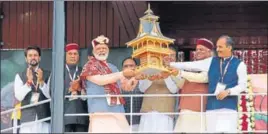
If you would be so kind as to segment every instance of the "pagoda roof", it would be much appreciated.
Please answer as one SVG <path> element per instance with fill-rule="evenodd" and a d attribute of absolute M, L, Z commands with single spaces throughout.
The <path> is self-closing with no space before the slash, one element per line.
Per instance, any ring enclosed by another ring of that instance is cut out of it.
<path fill-rule="evenodd" d="M 168 43 L 170 44 L 171 43 L 173 44 L 175 40 L 167 37 L 161 37 L 161 38 L 158 36 L 146 34 L 144 34 L 144 35 L 138 38 L 136 38 L 126 43 L 128 47 L 129 46 L 133 46 L 134 44 L 138 45 L 135 43 L 142 42 L 145 40 L 151 40 L 149 39 L 154 40 L 155 40 Z"/>
<path fill-rule="evenodd" d="M 157 22 L 159 18 L 158 16 L 153 15 L 153 12 L 150 7 L 150 4 L 148 4 L 148 8 L 145 12 L 146 15 L 140 18 L 140 21 L 139 30 L 136 38 L 126 43 L 128 45 L 126 46 L 131 46 L 141 40 L 146 39 L 144 38 L 149 38 L 159 40 L 170 43 L 174 43 L 175 39 L 169 38 L 164 36 L 161 31 L 159 24 L 159 22 Z"/>

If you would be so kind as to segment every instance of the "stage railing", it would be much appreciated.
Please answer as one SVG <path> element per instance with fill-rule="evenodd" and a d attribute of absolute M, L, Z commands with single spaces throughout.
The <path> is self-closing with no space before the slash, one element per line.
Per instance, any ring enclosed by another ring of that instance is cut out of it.
<path fill-rule="evenodd" d="M 46 103 L 50 102 L 51 100 L 52 99 L 48 99 L 41 101 L 34 104 L 25 105 L 25 106 L 18 107 L 11 109 L 1 112 L 1 117 L 6 114 L 11 113 L 13 112 L 14 116 L 14 123 L 13 125 L 15 126 L 8 128 L 2 130 L 1 128 L 1 133 L 11 131 L 9 130 L 13 130 L 13 133 L 16 133 L 18 128 L 20 128 L 26 126 L 27 126 L 41 122 L 47 121 L 52 119 L 51 118 L 51 117 L 44 118 L 39 120 L 34 121 L 26 124 L 20 125 L 17 124 L 17 120 L 18 120 L 16 115 L 17 115 L 18 110 L 20 110 L 36 106 Z"/>
<path fill-rule="evenodd" d="M 132 132 L 132 125 L 133 115 L 141 115 L 152 114 L 150 113 L 133 113 L 133 97 L 172 97 L 191 96 L 197 96 L 201 97 L 201 101 L 200 106 L 201 104 L 201 109 L 203 109 L 203 97 L 206 96 L 216 96 L 213 94 L 141 94 L 125 95 L 121 94 L 123 95 L 109 95 L 110 98 L 111 96 L 118 97 L 130 97 L 130 113 L 112 113 L 113 114 L 120 114 L 129 115 L 130 117 L 130 132 Z M 51 117 L 46 118 L 22 125 L 18 125 L 16 124 L 17 120 L 16 116 L 15 115 L 14 117 L 14 121 L 15 123 L 13 127 L 7 128 L 0 131 L 2 132 L 6 132 L 12 130 L 16 133 L 17 129 L 27 125 L 31 125 L 37 123 L 46 121 L 51 120 Z M 50 102 L 52 100 L 50 99 L 46 99 L 48 100 L 41 101 L 35 104 L 31 104 L 24 106 L 16 108 L 11 109 L 1 112 L 1 116 L 9 113 L 14 112 L 14 115 L 18 114 L 17 113 L 17 110 L 19 110 L 39 105 Z M 155 113 L 153 114 L 172 115 L 193 114 L 199 114 L 203 115 L 206 113 L 201 111 L 202 112 L 185 113 L 175 112 Z M 85 98 L 98 98 L 107 97 L 107 95 L 76 95 L 76 97 Z M 267 133 L 267 129 L 266 131 L 251 130 L 253 131 L 239 131 L 239 133 Z M 77 114 L 65 114 L 65 116 L 88 116 L 92 114 L 87 113 L 79 113 Z M 267 95 L 267 93 L 254 93 L 250 94 L 241 94 L 237 96 L 243 96 L 243 95 L 247 96 L 252 95 L 254 96 L 259 95 Z M 267 115 L 267 111 L 261 112 L 259 112 L 255 111 L 254 113 Z M 101 115 L 107 115 L 112 114 L 110 113 L 94 113 L 96 116 L 96 114 Z M 238 112 L 235 114 L 244 114 L 251 113 L 253 112 Z M 201 128 L 204 124 L 202 122 L 204 119 L 203 120 L 203 116 L 201 116 Z M 222 113 L 228 113 L 233 114 L 233 112 L 218 112 L 219 114 Z M 75 97 L 70 95 L 69 96 L 65 96 L 65 98 Z M 165 133 L 175 133 L 172 131 L 170 132 L 162 132 Z M 147 133 L 145 132 L 136 132 L 135 130 L 135 133 Z M 204 133 L 202 130 L 199 132 Z"/>

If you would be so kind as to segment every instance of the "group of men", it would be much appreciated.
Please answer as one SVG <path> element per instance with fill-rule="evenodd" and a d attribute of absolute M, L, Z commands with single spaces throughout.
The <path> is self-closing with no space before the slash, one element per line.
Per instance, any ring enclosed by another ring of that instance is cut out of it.
<path fill-rule="evenodd" d="M 64 107 L 65 113 L 89 113 L 90 117 L 81 116 L 71 117 L 64 117 L 65 128 L 65 132 L 130 132 L 130 126 L 134 131 L 147 132 L 165 132 L 169 131 L 182 132 L 237 132 L 237 95 L 241 92 L 246 89 L 246 79 L 247 74 L 245 64 L 232 55 L 234 41 L 228 36 L 223 36 L 218 39 L 216 46 L 216 51 L 217 55 L 213 56 L 214 45 L 210 40 L 202 38 L 197 41 L 196 50 L 196 59 L 199 61 L 187 62 L 176 62 L 176 51 L 168 58 L 164 57 L 164 64 L 170 68 L 170 72 L 162 72 L 157 75 L 146 77 L 141 73 L 136 74 L 135 69 L 137 64 L 136 60 L 129 57 L 123 60 L 122 64 L 123 68 L 120 72 L 116 66 L 108 62 L 109 49 L 108 45 L 109 39 L 102 35 L 92 40 L 92 52 L 89 51 L 88 61 L 82 68 L 78 66 L 79 58 L 79 48 L 78 44 L 74 43 L 67 44 L 65 48 L 66 54 L 65 79 L 65 95 L 74 95 L 64 100 Z M 25 57 L 28 67 L 22 72 L 17 74 L 15 78 L 15 98 L 20 101 L 22 106 L 35 103 L 43 100 L 51 98 L 50 83 L 50 72 L 43 70 L 39 66 L 41 51 L 38 47 L 28 47 L 25 51 Z M 20 132 L 50 132 L 49 122 L 44 122 L 38 123 L 34 125 L 27 125 L 27 123 L 45 118 L 50 116 L 50 106 L 48 102 L 47 103 L 21 110 L 21 124 L 26 124 L 20 130 Z M 133 97 L 132 100 L 129 96 L 123 97 L 115 95 L 125 94 L 129 95 L 134 94 L 167 94 L 166 96 L 156 97 Z M 177 98 L 167 95 L 176 93 L 183 94 L 215 94 L 215 96 L 203 96 L 201 105 L 201 96 L 182 96 Z M 75 95 L 106 95 L 106 97 L 77 98 Z M 164 114 L 178 111 L 181 113 L 174 124 L 174 115 Z M 131 119 L 129 115 L 125 116 L 125 113 L 130 113 L 132 108 L 132 113 L 145 113 L 140 116 L 134 114 Z M 179 103 L 179 108 L 176 110 L 176 103 Z M 153 60 L 149 63 L 152 64 L 158 62 Z"/>

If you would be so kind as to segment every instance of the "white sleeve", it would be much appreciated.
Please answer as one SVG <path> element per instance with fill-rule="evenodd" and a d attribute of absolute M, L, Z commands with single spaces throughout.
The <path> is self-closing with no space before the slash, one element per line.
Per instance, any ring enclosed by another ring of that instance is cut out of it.
<path fill-rule="evenodd" d="M 247 89 L 247 68 L 244 62 L 241 62 L 238 67 L 237 69 L 238 81 L 238 85 L 235 86 L 235 87 L 228 89 L 230 90 L 230 94 L 233 95 L 239 95 L 239 94 Z"/>
<path fill-rule="evenodd" d="M 178 90 L 182 88 L 185 82 L 185 79 L 183 78 L 179 75 L 175 76 L 171 75 L 171 79 L 175 82 L 178 88 Z"/>
<path fill-rule="evenodd" d="M 139 88 L 141 92 L 145 92 L 151 85 L 152 83 L 153 82 L 147 79 L 143 80 L 139 80 Z"/>
<path fill-rule="evenodd" d="M 45 81 L 43 85 L 39 87 L 43 93 L 46 98 L 50 98 L 50 78 L 51 78 L 50 76 L 46 84 Z"/>
<path fill-rule="evenodd" d="M 208 58 L 207 58 L 203 60 L 188 62 L 171 62 L 170 65 L 171 67 L 184 70 L 199 71 L 204 71 L 208 72 L 212 59 L 212 57 Z"/>
<path fill-rule="evenodd" d="M 181 77 L 182 77 L 189 81 L 189 82 L 204 83 L 208 83 L 208 72 L 204 72 L 198 73 L 191 72 L 181 71 L 180 73 Z"/>
<path fill-rule="evenodd" d="M 18 74 L 17 73 L 15 77 L 14 86 L 15 98 L 20 101 L 22 101 L 28 93 L 32 90 L 31 87 L 26 84 L 23 84 L 23 82 Z"/>
<path fill-rule="evenodd" d="M 178 90 L 178 88 L 176 84 L 171 78 L 172 77 L 169 77 L 165 79 L 164 80 L 167 87 L 171 93 L 176 93 Z"/>

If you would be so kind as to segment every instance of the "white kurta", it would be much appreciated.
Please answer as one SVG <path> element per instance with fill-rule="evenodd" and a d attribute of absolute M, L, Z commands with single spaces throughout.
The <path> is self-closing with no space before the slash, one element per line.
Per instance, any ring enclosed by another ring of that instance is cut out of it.
<path fill-rule="evenodd" d="M 190 110 L 186 109 L 182 109 L 180 112 L 181 114 L 179 116 L 174 129 L 174 132 L 179 133 L 203 133 L 205 132 L 206 124 L 205 117 L 205 113 L 201 114 L 201 112 L 197 112 Z"/>
<path fill-rule="evenodd" d="M 237 126 L 238 116 L 237 111 L 231 109 L 227 109 L 223 108 L 222 109 L 218 109 L 206 111 L 206 131 L 209 132 L 237 132 Z M 170 65 L 172 67 L 184 70 L 202 71 L 207 72 L 208 72 L 211 64 L 212 58 L 208 58 L 206 59 L 197 61 L 189 62 L 171 62 Z M 235 86 L 229 89 L 231 95 L 239 95 L 239 94 L 247 89 L 247 68 L 244 62 L 241 62 L 238 66 L 237 70 L 238 80 L 238 85 Z M 221 114 L 218 112 L 232 112 L 232 114 Z"/>
<path fill-rule="evenodd" d="M 160 114 L 156 114 L 160 112 L 155 111 L 151 111 L 150 114 L 144 115 L 141 116 L 139 128 L 139 132 L 149 133 L 154 132 L 171 132 L 173 131 L 173 127 L 174 123 L 173 118 L 167 115 Z"/>
<path fill-rule="evenodd" d="M 50 133 L 50 124 L 46 122 L 41 122 L 34 124 L 29 124 L 33 122 L 29 122 L 25 123 L 22 123 L 22 125 L 27 125 L 20 128 L 20 133 Z M 38 119 L 36 114 L 36 118 L 35 121 L 39 120 Z"/>
<path fill-rule="evenodd" d="M 205 113 L 198 112 L 187 109 L 180 109 L 180 113 L 181 113 L 179 116 L 174 129 L 174 132 L 183 133 L 200 133 L 200 132 L 204 133 L 205 131 Z M 185 79 L 191 82 L 202 83 L 207 83 L 208 81 L 207 72 L 202 72 L 198 73 L 181 71 L 180 72 L 177 77 L 173 76 L 172 75 L 172 80 L 174 80 L 179 88 L 180 90 L 183 86 L 185 81 Z"/>
<path fill-rule="evenodd" d="M 34 124 L 30 124 L 32 122 L 26 122 L 21 124 L 21 125 L 28 124 L 27 126 L 23 127 L 20 128 L 20 133 L 49 133 L 50 131 L 50 124 L 46 122 L 42 122 Z M 27 84 L 23 83 L 23 82 L 18 74 L 17 73 L 15 77 L 14 88 L 15 96 L 17 100 L 22 101 L 25 97 L 32 89 Z M 49 84 L 50 78 L 49 78 L 48 82 L 43 84 L 43 86 L 39 87 L 43 93 L 45 97 L 50 98 Z M 36 120 L 38 120 L 37 115 L 36 116 Z"/>
<path fill-rule="evenodd" d="M 140 121 L 139 128 L 139 132 L 171 132 L 173 131 L 174 121 L 173 121 L 174 119 L 168 115 L 158 114 L 157 115 L 158 111 L 151 111 L 150 114 L 142 115 Z M 178 89 L 175 83 L 171 78 L 172 77 L 169 77 L 165 79 L 164 80 L 167 87 L 171 93 L 175 93 L 179 90 Z M 145 79 L 147 80 L 140 80 L 139 83 L 139 89 L 142 91 L 140 92 L 144 92 L 151 86 L 152 82 L 152 81 Z M 163 103 L 165 103 L 164 101 Z"/>
<path fill-rule="evenodd" d="M 222 109 L 210 110 L 206 111 L 206 128 L 208 133 L 217 133 L 221 132 L 228 133 L 237 133 L 238 120 L 238 116 L 237 111 L 231 109 L 227 109 L 223 108 Z M 224 113 L 224 112 L 228 112 L 229 113 Z"/>

